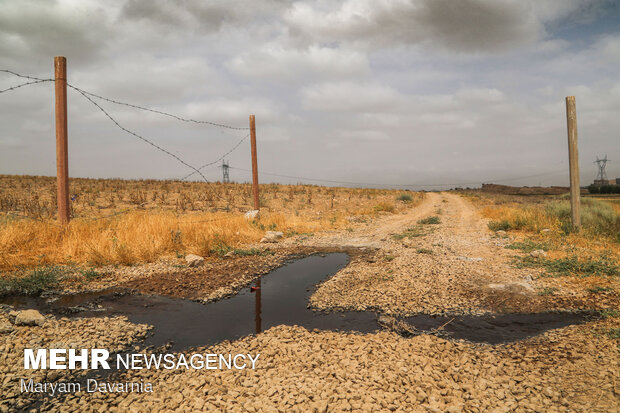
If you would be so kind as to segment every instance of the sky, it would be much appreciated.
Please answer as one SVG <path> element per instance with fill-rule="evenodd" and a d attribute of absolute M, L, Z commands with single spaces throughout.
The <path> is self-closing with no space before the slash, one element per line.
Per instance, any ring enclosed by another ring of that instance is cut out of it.
<path fill-rule="evenodd" d="M 607 175 L 611 179 L 620 175 L 620 0 L 425 0 L 267 1 L 61 0 L 0 0 L 0 68 L 31 76 L 53 78 L 53 56 L 67 56 L 67 82 L 93 94 L 187 118 L 247 129 L 249 115 L 255 113 L 260 182 L 335 184 L 420 189 L 477 186 L 484 182 L 514 185 L 568 185 L 568 151 L 564 97 L 576 95 L 582 185 L 590 184 L 597 174 L 596 157 L 608 156 Z M 104 177 L 178 179 L 192 172 L 186 165 L 116 126 L 101 110 L 74 89 L 68 89 L 69 171 L 71 177 Z M 55 175 L 54 82 L 44 82 L 0 93 L 0 174 Z M 123 127 L 147 139 L 196 168 L 218 159 L 246 136 L 248 131 L 188 122 L 92 98 Z M 227 156 L 232 181 L 249 181 L 251 164 L 249 138 Z M 0 72 L 0 90 L 26 81 L 10 74 Z M 219 162 L 202 170 L 207 180 L 222 180 Z"/>

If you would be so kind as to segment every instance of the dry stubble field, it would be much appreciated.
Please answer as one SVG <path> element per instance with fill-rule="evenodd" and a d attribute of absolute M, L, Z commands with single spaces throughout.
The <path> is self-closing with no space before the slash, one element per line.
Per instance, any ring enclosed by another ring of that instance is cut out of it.
<path fill-rule="evenodd" d="M 314 308 L 329 310 L 371 310 L 384 314 L 385 318 L 418 314 L 469 315 L 558 311 L 594 310 L 597 317 L 586 323 L 556 329 L 519 341 L 495 345 L 450 339 L 440 334 L 417 334 L 407 339 L 387 322 L 384 330 L 364 335 L 326 331 L 310 331 L 294 326 L 273 327 L 262 334 L 191 352 L 260 352 L 263 362 L 253 371 L 174 372 L 145 370 L 123 373 L 119 380 L 149 380 L 156 384 L 156 395 L 137 393 L 49 398 L 39 407 L 68 411 L 164 411 L 168 410 L 251 411 L 618 411 L 619 399 L 618 242 L 613 229 L 618 221 L 618 207 L 595 205 L 594 217 L 581 234 L 573 232 L 563 222 L 561 198 L 495 196 L 477 193 L 409 193 L 411 200 L 397 200 L 403 192 L 294 186 L 264 186 L 263 201 L 267 208 L 261 220 L 253 223 L 235 217 L 230 224 L 195 221 L 240 214 L 248 209 L 249 187 L 243 185 L 217 186 L 218 195 L 233 201 L 198 199 L 203 192 L 199 184 L 167 183 L 173 196 L 158 204 L 162 182 L 82 181 L 71 190 L 80 197 L 89 192 L 94 199 L 76 204 L 74 227 L 61 232 L 41 214 L 42 220 L 5 218 L 1 230 L 4 277 L 29 276 L 35 267 L 64 264 L 51 288 L 73 291 L 120 285 L 146 292 L 196 299 L 225 296 L 293 255 L 342 250 L 351 252 L 351 263 L 318 288 L 309 301 Z M 43 326 L 17 327 L 2 335 L 2 372 L 3 410 L 27 407 L 32 400 L 17 391 L 21 350 L 28 343 L 74 347 L 135 345 L 144 334 L 144 326 L 127 327 L 127 321 L 118 317 L 101 322 L 49 317 Z M 3 177 L 3 211 L 33 216 L 33 210 L 20 207 L 26 199 L 50 193 L 53 182 L 48 179 Z M 162 232 L 172 240 L 177 227 L 181 232 L 181 243 L 125 244 L 145 233 L 151 238 Z M 135 190 L 148 194 L 136 201 L 144 210 L 88 222 L 88 218 L 128 208 Z M 202 268 L 187 268 L 181 256 L 192 251 L 208 256 Z M 271 228 L 285 232 L 284 240 L 271 244 L 257 243 L 263 233 Z M 211 236 L 203 239 L 187 237 L 195 227 Z M 193 207 L 180 208 L 180 198 L 195 196 Z M 93 244 L 84 252 L 71 243 L 92 240 Z M 13 210 L 6 210 L 6 199 L 20 198 Z M 34 235 L 45 234 L 43 243 Z M 180 226 L 184 219 L 195 223 Z M 96 255 L 90 250 L 102 246 Z"/>

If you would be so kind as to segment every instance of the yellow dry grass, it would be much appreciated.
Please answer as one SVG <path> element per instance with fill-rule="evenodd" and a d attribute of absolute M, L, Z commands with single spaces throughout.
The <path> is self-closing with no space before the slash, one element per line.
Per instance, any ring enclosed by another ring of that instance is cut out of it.
<path fill-rule="evenodd" d="M 279 214 L 269 214 L 256 223 L 249 222 L 242 215 L 216 214 L 199 214 L 188 217 L 179 217 L 172 213 L 131 212 L 117 218 L 94 221 L 74 220 L 64 229 L 52 221 L 16 221 L 2 227 L 0 231 L 0 267 L 5 269 L 17 266 L 29 266 L 72 262 L 99 265 L 111 263 L 128 264 L 153 261 L 160 257 L 177 253 L 192 253 L 200 255 L 208 255 L 218 248 L 234 247 L 260 240 L 264 232 L 261 226 L 288 232 L 304 233 L 342 225 L 342 219 L 306 221 L 298 217 Z"/>
<path fill-rule="evenodd" d="M 496 222 L 506 221 L 512 225 L 511 232 L 530 237 L 534 234 L 536 238 L 549 242 L 554 249 L 550 252 L 550 258 L 566 257 L 567 251 L 576 249 L 584 252 L 609 253 L 620 257 L 620 245 L 612 236 L 597 234 L 587 230 L 579 232 L 563 233 L 562 222 L 557 216 L 550 213 L 546 208 L 549 202 L 556 202 L 558 198 L 553 196 L 529 197 L 502 195 L 486 194 L 468 194 L 479 207 L 482 216 Z M 616 213 L 620 213 L 619 209 L 612 203 L 612 207 Z M 539 232 L 544 229 L 551 229 L 546 235 Z"/>
<path fill-rule="evenodd" d="M 216 255 L 224 249 L 237 248 L 260 240 L 266 230 L 282 231 L 287 235 L 339 228 L 350 225 L 347 217 L 355 215 L 376 215 L 382 213 L 396 213 L 417 204 L 424 195 L 411 193 L 413 202 L 404 202 L 395 200 L 401 191 L 367 189 L 333 188 L 299 185 L 261 185 L 261 217 L 259 221 L 247 221 L 242 214 L 251 208 L 251 186 L 247 184 L 211 184 L 168 181 L 137 181 L 80 179 L 72 180 L 71 189 L 74 218 L 66 228 L 58 226 L 53 216 L 53 178 L 37 177 L 0 176 L 0 211 L 6 214 L 0 217 L 0 269 L 5 270 L 42 265 L 74 263 L 83 265 L 132 264 L 151 262 L 162 257 L 193 253 L 204 256 Z"/>

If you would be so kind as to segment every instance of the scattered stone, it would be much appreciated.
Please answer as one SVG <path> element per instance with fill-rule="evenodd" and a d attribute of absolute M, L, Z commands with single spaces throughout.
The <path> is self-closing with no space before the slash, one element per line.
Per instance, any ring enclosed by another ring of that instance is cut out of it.
<path fill-rule="evenodd" d="M 244 214 L 244 218 L 247 220 L 254 220 L 260 218 L 260 211 L 258 210 L 250 210 Z"/>
<path fill-rule="evenodd" d="M 11 323 L 14 323 L 15 321 L 15 319 L 19 312 L 14 310 L 10 310 L 8 314 L 8 318 Z"/>
<path fill-rule="evenodd" d="M 42 326 L 45 322 L 45 317 L 39 312 L 36 310 L 31 309 L 19 311 L 15 318 L 14 324 L 20 326 Z"/>
<path fill-rule="evenodd" d="M 0 323 L 0 334 L 7 334 L 12 332 L 13 330 L 14 332 L 14 328 L 10 323 L 4 322 L 5 323 Z"/>
<path fill-rule="evenodd" d="M 191 254 L 189 254 L 185 256 L 186 263 L 187 262 L 190 268 L 191 267 L 197 267 L 203 264 L 205 259 L 202 257 L 197 255 Z"/>
<path fill-rule="evenodd" d="M 259 241 L 262 243 L 273 243 L 278 242 L 278 240 L 282 238 L 284 234 L 282 232 L 278 231 L 267 231 L 264 235 L 264 237 Z"/>
<path fill-rule="evenodd" d="M 501 236 L 505 236 L 507 234 L 505 230 L 499 230 L 495 232 L 497 234 L 495 235 Z"/>
<path fill-rule="evenodd" d="M 547 255 L 547 253 L 543 250 L 535 250 L 530 252 L 530 256 L 535 258 L 546 257 Z"/>
<path fill-rule="evenodd" d="M 549 233 L 551 230 L 547 228 L 543 229 L 539 232 L 544 233 Z"/>

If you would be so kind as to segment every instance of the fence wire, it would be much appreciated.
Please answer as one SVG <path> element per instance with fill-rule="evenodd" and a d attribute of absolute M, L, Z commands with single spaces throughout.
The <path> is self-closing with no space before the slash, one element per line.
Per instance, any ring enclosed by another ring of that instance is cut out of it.
<path fill-rule="evenodd" d="M 2 93 L 14 90 L 25 86 L 42 83 L 45 82 L 53 81 L 53 79 L 42 79 L 40 80 L 36 80 L 15 85 L 5 89 L 0 90 L 0 93 Z"/>
<path fill-rule="evenodd" d="M 10 70 L 4 69 L 0 69 L 0 72 L 5 73 L 11 74 L 18 77 L 27 79 L 31 80 L 42 81 L 54 81 L 54 79 L 52 78 L 45 78 L 47 79 L 26 75 L 20 74 Z"/>
<path fill-rule="evenodd" d="M 222 128 L 234 130 L 249 130 L 249 127 L 236 127 L 224 124 L 209 121 L 184 118 L 177 115 L 137 105 L 119 101 L 101 96 L 84 90 L 69 83 L 66 84 L 68 86 L 83 94 L 115 104 L 129 107 L 162 115 L 170 117 L 180 121 L 199 124 L 205 124 Z"/>

